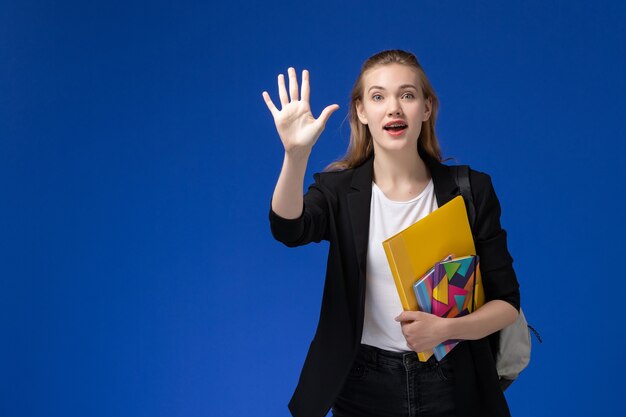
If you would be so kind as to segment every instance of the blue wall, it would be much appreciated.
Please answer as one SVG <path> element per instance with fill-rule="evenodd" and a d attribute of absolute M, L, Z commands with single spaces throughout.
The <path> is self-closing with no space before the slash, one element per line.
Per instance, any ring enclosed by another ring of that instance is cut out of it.
<path fill-rule="evenodd" d="M 312 153 L 306 180 L 345 151 L 350 128 L 345 119 L 349 92 L 363 60 L 381 49 L 402 48 L 416 52 L 443 103 L 437 129 L 444 153 L 491 175 L 503 208 L 502 224 L 507 230 L 527 316 L 546 340 L 533 351 L 532 364 L 506 394 L 514 416 L 623 415 L 626 411 L 617 386 L 626 369 L 622 347 L 625 284 L 620 272 L 625 228 L 620 200 L 624 191 L 626 66 L 625 7 L 623 2 L 544 1 L 334 2 L 299 3 L 233 0 L 215 5 L 200 1 L 10 1 L 0 5 L 0 416 L 284 416 L 319 315 L 327 243 L 290 250 L 272 239 L 266 216 L 284 152 L 260 92 L 268 89 L 277 103 L 276 75 L 291 66 L 311 71 L 313 113 L 317 115 L 326 104 L 340 104 Z"/>

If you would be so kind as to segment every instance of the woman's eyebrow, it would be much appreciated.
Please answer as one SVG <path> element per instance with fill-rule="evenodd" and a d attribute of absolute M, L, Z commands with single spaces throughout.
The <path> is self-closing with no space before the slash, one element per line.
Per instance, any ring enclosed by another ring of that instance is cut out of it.
<path fill-rule="evenodd" d="M 417 87 L 411 84 L 404 84 L 400 86 L 399 85 L 399 89 L 412 88 L 416 90 L 417 92 L 418 88 Z M 372 90 L 372 89 L 387 90 L 383 87 L 379 86 L 371 86 L 368 90 L 368 92 Z"/>

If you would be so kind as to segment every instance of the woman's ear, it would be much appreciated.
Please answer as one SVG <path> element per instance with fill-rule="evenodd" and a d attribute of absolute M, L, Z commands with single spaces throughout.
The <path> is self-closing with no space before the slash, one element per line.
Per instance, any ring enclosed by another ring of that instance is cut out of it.
<path fill-rule="evenodd" d="M 355 104 L 356 105 L 357 115 L 357 116 L 361 122 L 362 123 L 366 125 L 368 124 L 367 119 L 364 114 L 363 111 L 363 105 L 361 101 L 362 100 L 357 100 Z"/>
<path fill-rule="evenodd" d="M 432 111 L 432 97 L 428 97 L 424 102 L 425 106 L 424 119 L 424 121 L 426 121 L 430 118 Z"/>

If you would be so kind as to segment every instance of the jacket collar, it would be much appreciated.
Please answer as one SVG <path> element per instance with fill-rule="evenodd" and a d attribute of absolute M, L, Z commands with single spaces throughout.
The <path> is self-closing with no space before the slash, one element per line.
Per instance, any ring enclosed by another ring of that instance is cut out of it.
<path fill-rule="evenodd" d="M 441 163 L 433 158 L 419 145 L 418 152 L 422 159 L 426 164 L 432 177 L 437 201 L 439 207 L 451 200 L 454 196 L 458 195 L 460 191 L 448 166 Z M 371 191 L 373 176 L 373 168 L 374 154 L 372 154 L 364 163 L 355 168 L 351 183 L 351 187 L 358 192 L 365 192 L 371 195 Z M 367 215 L 369 216 L 369 209 Z"/>

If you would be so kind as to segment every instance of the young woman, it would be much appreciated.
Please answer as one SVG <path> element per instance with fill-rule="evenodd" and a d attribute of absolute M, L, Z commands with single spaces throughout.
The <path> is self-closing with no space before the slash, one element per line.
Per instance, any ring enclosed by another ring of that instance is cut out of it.
<path fill-rule="evenodd" d="M 273 236 L 288 246 L 296 246 L 323 240 L 329 241 L 328 263 L 319 323 L 289 408 L 294 416 L 323 417 L 331 408 L 335 417 L 432 416 L 507 416 L 509 411 L 498 381 L 490 335 L 515 321 L 519 308 L 519 288 L 506 242 L 506 233 L 500 226 L 500 206 L 488 174 L 470 170 L 476 217 L 473 233 L 480 264 L 487 303 L 472 314 L 458 318 L 442 318 L 422 312 L 403 311 L 381 243 L 385 239 L 412 224 L 460 194 L 450 169 L 444 164 L 435 132 L 438 99 L 422 68 L 413 54 L 398 49 L 378 53 L 366 60 L 352 90 L 349 114 L 351 130 L 350 144 L 344 158 L 329 165 L 324 172 L 314 174 L 315 181 L 303 197 L 303 182 L 308 158 L 330 115 L 339 108 L 336 104 L 327 106 L 316 120 L 309 107 L 309 73 L 304 69 L 300 90 L 294 68 L 289 68 L 289 94 L 282 74 L 277 77 L 281 111 L 274 104 L 266 91 L 262 93 L 285 149 L 283 165 L 271 202 L 269 217 Z M 418 362 L 416 352 L 427 350 L 448 339 L 463 339 L 440 363 L 433 358 L 424 363 Z"/>

